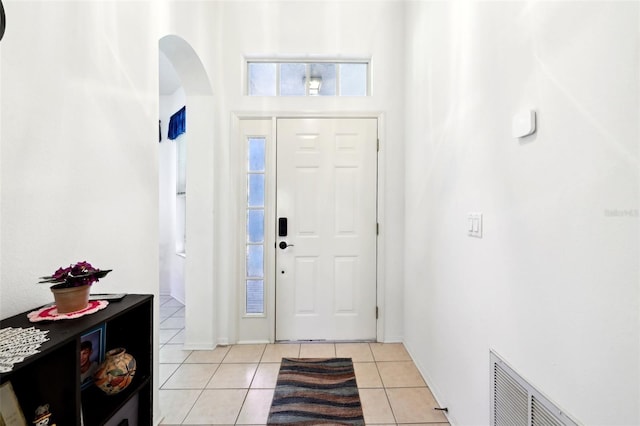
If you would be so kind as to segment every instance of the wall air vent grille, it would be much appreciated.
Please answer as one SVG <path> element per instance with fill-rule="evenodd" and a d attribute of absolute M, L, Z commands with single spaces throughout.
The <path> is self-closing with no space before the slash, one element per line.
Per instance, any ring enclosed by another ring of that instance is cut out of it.
<path fill-rule="evenodd" d="M 493 409 L 495 420 L 492 424 L 496 426 L 525 425 L 528 414 L 528 394 L 527 390 L 518 384 L 497 362 L 494 366 L 494 400 Z"/>
<path fill-rule="evenodd" d="M 580 426 L 577 422 L 572 419 L 519 375 L 496 354 L 492 350 L 490 354 L 492 382 L 491 403 L 491 426 L 511 426 L 515 425 L 530 426 Z"/>
<path fill-rule="evenodd" d="M 558 420 L 555 415 L 546 408 L 545 405 L 534 396 L 531 396 L 531 424 L 534 426 L 561 426 L 564 424 Z"/>

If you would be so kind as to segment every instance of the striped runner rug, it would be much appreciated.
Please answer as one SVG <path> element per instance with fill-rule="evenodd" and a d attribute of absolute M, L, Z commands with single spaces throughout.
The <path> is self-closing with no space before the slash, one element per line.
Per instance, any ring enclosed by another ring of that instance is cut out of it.
<path fill-rule="evenodd" d="M 314 425 L 323 424 L 346 425 L 365 425 L 353 365 L 351 358 L 307 359 L 301 359 L 283 358 L 279 373 L 267 425 Z"/>

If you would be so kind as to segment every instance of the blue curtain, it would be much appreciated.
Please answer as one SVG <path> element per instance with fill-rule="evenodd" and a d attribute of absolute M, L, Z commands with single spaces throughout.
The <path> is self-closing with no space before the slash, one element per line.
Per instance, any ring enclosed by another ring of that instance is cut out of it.
<path fill-rule="evenodd" d="M 172 115 L 170 119 L 168 133 L 168 137 L 170 140 L 174 140 L 186 131 L 186 107 L 182 107 L 179 111 Z"/>

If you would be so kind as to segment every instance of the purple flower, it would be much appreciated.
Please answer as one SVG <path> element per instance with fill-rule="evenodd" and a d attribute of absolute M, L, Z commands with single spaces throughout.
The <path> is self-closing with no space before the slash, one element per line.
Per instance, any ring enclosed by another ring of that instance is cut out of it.
<path fill-rule="evenodd" d="M 52 278 L 57 280 L 61 280 L 64 281 L 64 280 L 68 275 L 71 271 L 71 267 L 67 267 L 69 268 L 60 268 L 53 274 Z"/>
<path fill-rule="evenodd" d="M 90 285 L 96 282 L 101 278 L 107 275 L 112 270 L 102 270 L 95 268 L 89 263 L 85 261 L 82 261 L 70 266 L 66 268 L 60 268 L 51 276 L 42 277 L 40 283 L 50 283 L 59 288 L 82 286 L 83 285 Z"/>

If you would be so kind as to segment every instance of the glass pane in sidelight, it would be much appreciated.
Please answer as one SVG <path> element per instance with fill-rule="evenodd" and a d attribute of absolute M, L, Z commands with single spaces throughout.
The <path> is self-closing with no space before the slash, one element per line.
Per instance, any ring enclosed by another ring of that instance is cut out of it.
<path fill-rule="evenodd" d="M 263 254 L 264 250 L 262 245 L 248 245 L 247 248 L 247 263 L 246 267 L 247 273 L 247 277 L 260 278 L 264 276 L 263 269 L 264 271 L 263 262 Z"/>
<path fill-rule="evenodd" d="M 265 169 L 265 138 L 249 138 L 248 165 L 248 170 L 251 172 L 263 172 Z"/>
<path fill-rule="evenodd" d="M 260 314 L 264 313 L 264 280 L 246 280 L 246 314 Z"/>
<path fill-rule="evenodd" d="M 247 243 L 260 243 L 264 242 L 264 210 L 261 209 L 257 210 L 248 210 L 247 215 Z"/>
<path fill-rule="evenodd" d="M 264 206 L 264 174 L 249 174 L 248 177 L 248 207 L 260 207 Z"/>

